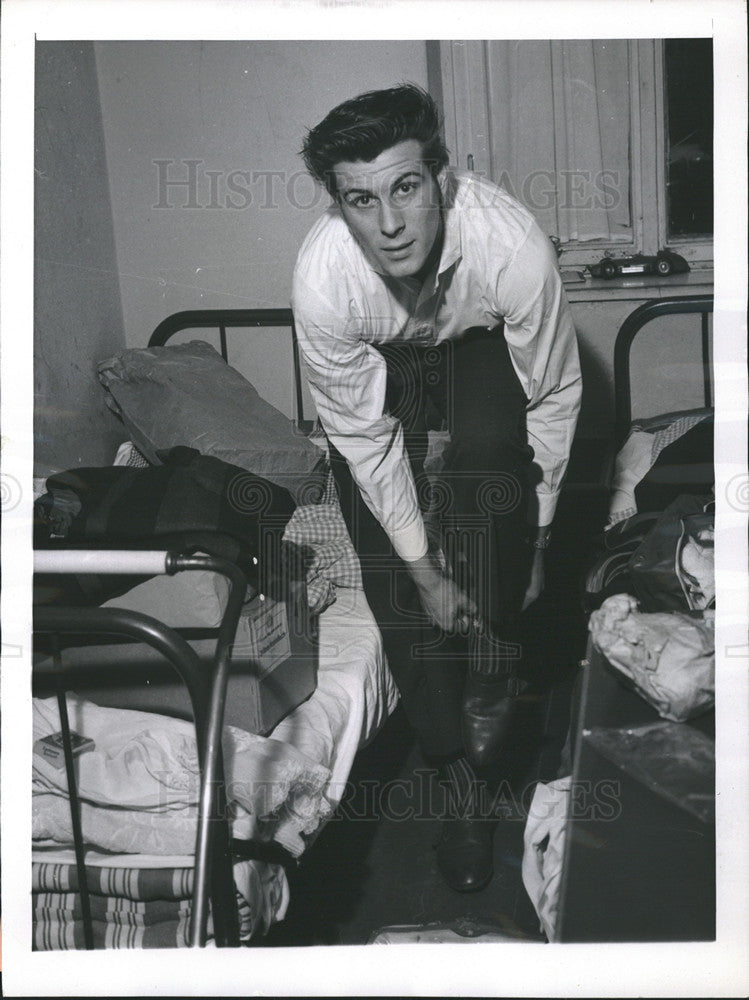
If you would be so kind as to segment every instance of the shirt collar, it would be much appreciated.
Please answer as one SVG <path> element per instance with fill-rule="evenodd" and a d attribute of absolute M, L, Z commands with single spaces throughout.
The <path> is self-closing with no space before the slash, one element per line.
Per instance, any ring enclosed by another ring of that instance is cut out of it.
<path fill-rule="evenodd" d="M 430 294 L 437 291 L 441 277 L 462 257 L 461 233 L 459 213 L 455 210 L 455 199 L 459 182 L 457 178 L 450 170 L 446 170 L 442 175 L 439 182 L 443 200 L 443 243 L 439 261 L 436 271 L 432 271 L 422 287 L 422 294 Z"/>

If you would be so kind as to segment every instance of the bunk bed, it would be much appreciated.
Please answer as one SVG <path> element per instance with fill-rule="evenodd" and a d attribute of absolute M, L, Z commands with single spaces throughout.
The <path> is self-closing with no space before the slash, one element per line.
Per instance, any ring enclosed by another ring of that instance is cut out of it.
<path fill-rule="evenodd" d="M 302 415 L 302 383 L 289 310 L 218 310 L 176 314 L 157 327 L 147 347 L 105 360 L 99 370 L 109 401 L 132 437 L 120 450 L 113 470 L 76 470 L 47 480 L 40 508 L 55 529 L 35 540 L 34 707 L 33 857 L 34 949 L 257 944 L 272 923 L 283 918 L 290 899 L 286 871 L 310 848 L 341 800 L 356 751 L 372 739 L 398 701 L 374 620 L 363 595 L 357 562 L 321 448 L 307 437 L 314 425 Z M 228 363 L 228 338 L 258 326 L 280 327 L 289 337 L 297 412 L 293 423 L 268 405 Z M 186 470 L 212 487 L 214 474 L 225 509 L 216 524 L 184 518 Z M 249 426 L 220 431 L 216 406 L 206 408 L 206 394 L 233 399 Z M 218 332 L 220 354 L 202 341 L 164 347 L 172 334 L 210 327 Z M 151 503 L 152 490 L 163 490 L 145 536 L 136 514 Z"/>

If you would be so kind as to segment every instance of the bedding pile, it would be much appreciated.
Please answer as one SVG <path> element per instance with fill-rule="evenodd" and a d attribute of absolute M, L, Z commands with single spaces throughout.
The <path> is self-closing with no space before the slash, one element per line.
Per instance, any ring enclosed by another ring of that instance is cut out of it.
<path fill-rule="evenodd" d="M 129 868 L 127 857 L 110 856 L 94 857 L 89 853 L 86 866 L 86 881 L 89 892 L 94 948 L 167 948 L 188 946 L 194 872 L 191 867 Z M 80 900 L 78 874 L 75 864 L 47 861 L 32 863 L 32 891 L 34 896 L 33 933 L 33 950 L 70 950 L 85 948 L 85 932 Z M 288 887 L 280 866 L 253 861 L 242 861 L 234 866 L 240 940 L 245 942 L 266 932 L 272 921 L 283 919 L 288 903 Z M 212 936 L 212 919 L 209 913 L 208 936 Z"/>
<path fill-rule="evenodd" d="M 197 764 L 192 723 L 156 714 L 101 708 L 70 694 L 67 699 L 71 728 L 97 745 L 77 758 L 87 864 L 118 869 L 117 877 L 96 876 L 93 885 L 106 890 L 94 905 L 96 947 L 143 947 L 181 944 L 187 927 L 189 884 L 197 818 Z M 384 658 L 379 632 L 361 590 L 337 588 L 335 602 L 320 616 L 318 682 L 314 695 L 287 716 L 267 739 L 227 727 L 224 744 L 227 790 L 232 803 L 232 833 L 235 838 L 276 842 L 297 858 L 314 841 L 344 795 L 354 756 L 376 733 L 397 704 L 397 692 Z M 64 865 L 56 871 L 39 869 L 35 875 L 35 948 L 80 947 L 82 930 L 73 882 L 74 855 L 64 772 L 34 755 L 33 833 L 35 865 Z M 272 923 L 284 919 L 289 896 L 285 869 L 266 861 L 243 861 L 234 866 L 235 885 L 239 894 L 242 940 L 263 934 Z M 124 881 L 141 878 L 135 871 L 166 868 L 176 873 L 183 899 L 161 896 L 155 909 L 151 900 L 116 891 Z M 60 729 L 55 701 L 37 698 L 34 703 L 34 740 Z"/>
<path fill-rule="evenodd" d="M 706 450 L 703 443 L 705 427 L 711 437 L 712 432 L 713 410 L 708 408 L 698 410 L 670 413 L 633 422 L 628 436 L 616 457 L 609 508 L 608 525 L 610 527 L 636 514 L 639 510 L 636 495 L 637 487 L 670 446 L 682 441 L 699 427 L 701 436 L 695 444 L 696 454 Z M 712 461 L 712 455 L 706 452 L 702 457 L 705 462 Z"/>
<path fill-rule="evenodd" d="M 193 723 L 152 713 L 105 708 L 69 694 L 67 701 L 71 730 L 94 741 L 94 746 L 77 757 L 78 781 L 83 835 L 89 846 L 118 853 L 190 854 L 194 848 L 199 792 L 199 771 Z M 308 759 L 289 744 L 248 733 L 226 726 L 223 743 L 225 776 L 232 806 L 238 814 L 267 823 L 270 816 L 279 825 L 290 824 L 298 834 L 311 834 L 331 811 L 323 793 L 329 774 L 324 766 Z M 33 757 L 33 807 L 32 836 L 37 847 L 72 843 L 65 769 L 35 753 Z M 61 730 L 56 699 L 34 699 L 34 742 Z"/>
<path fill-rule="evenodd" d="M 123 422 L 139 451 L 154 465 L 160 464 L 161 454 L 180 444 L 251 472 L 289 490 L 299 505 L 318 500 L 325 486 L 325 461 L 321 450 L 295 429 L 287 417 L 260 396 L 256 388 L 204 341 L 193 341 L 175 346 L 128 349 L 98 365 L 99 379 L 105 390 L 105 401 Z"/>

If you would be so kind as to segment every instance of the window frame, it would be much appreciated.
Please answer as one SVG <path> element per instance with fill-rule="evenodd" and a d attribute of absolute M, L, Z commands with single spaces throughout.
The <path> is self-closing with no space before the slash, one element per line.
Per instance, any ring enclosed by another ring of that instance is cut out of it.
<path fill-rule="evenodd" d="M 568 241 L 561 244 L 561 266 L 572 267 L 595 263 L 608 252 L 616 257 L 636 253 L 653 254 L 668 247 L 681 254 L 697 269 L 713 267 L 713 237 L 685 235 L 667 239 L 668 225 L 664 39 L 634 39 L 628 41 L 631 145 L 630 180 L 631 240 Z M 485 46 L 482 42 L 439 41 L 439 86 L 433 88 L 442 107 L 445 137 L 454 166 L 473 164 L 473 168 L 488 173 L 488 164 L 481 140 L 489 127 L 490 112 L 486 100 L 477 97 L 476 81 L 486 70 Z M 438 62 L 433 53 L 432 66 Z"/>

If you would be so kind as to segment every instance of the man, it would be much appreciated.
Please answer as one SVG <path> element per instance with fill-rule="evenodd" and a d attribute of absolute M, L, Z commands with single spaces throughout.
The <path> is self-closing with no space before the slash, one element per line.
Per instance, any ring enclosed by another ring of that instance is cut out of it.
<path fill-rule="evenodd" d="M 492 824 L 487 822 L 481 788 L 496 775 L 496 764 L 509 730 L 514 699 L 521 687 L 517 677 L 519 613 L 543 588 L 543 557 L 579 411 L 581 385 L 576 340 L 552 245 L 527 210 L 494 185 L 472 174 L 448 170 L 435 104 L 422 89 L 409 85 L 365 94 L 334 108 L 306 137 L 303 154 L 308 170 L 330 192 L 334 203 L 310 231 L 300 251 L 294 276 L 293 309 L 310 387 L 328 442 L 342 507 L 362 564 L 365 592 L 381 630 L 388 661 L 426 761 L 438 768 L 458 811 L 444 821 L 436 860 L 446 882 L 459 892 L 480 889 L 492 878 Z M 428 430 L 450 431 L 437 479 Z"/>

